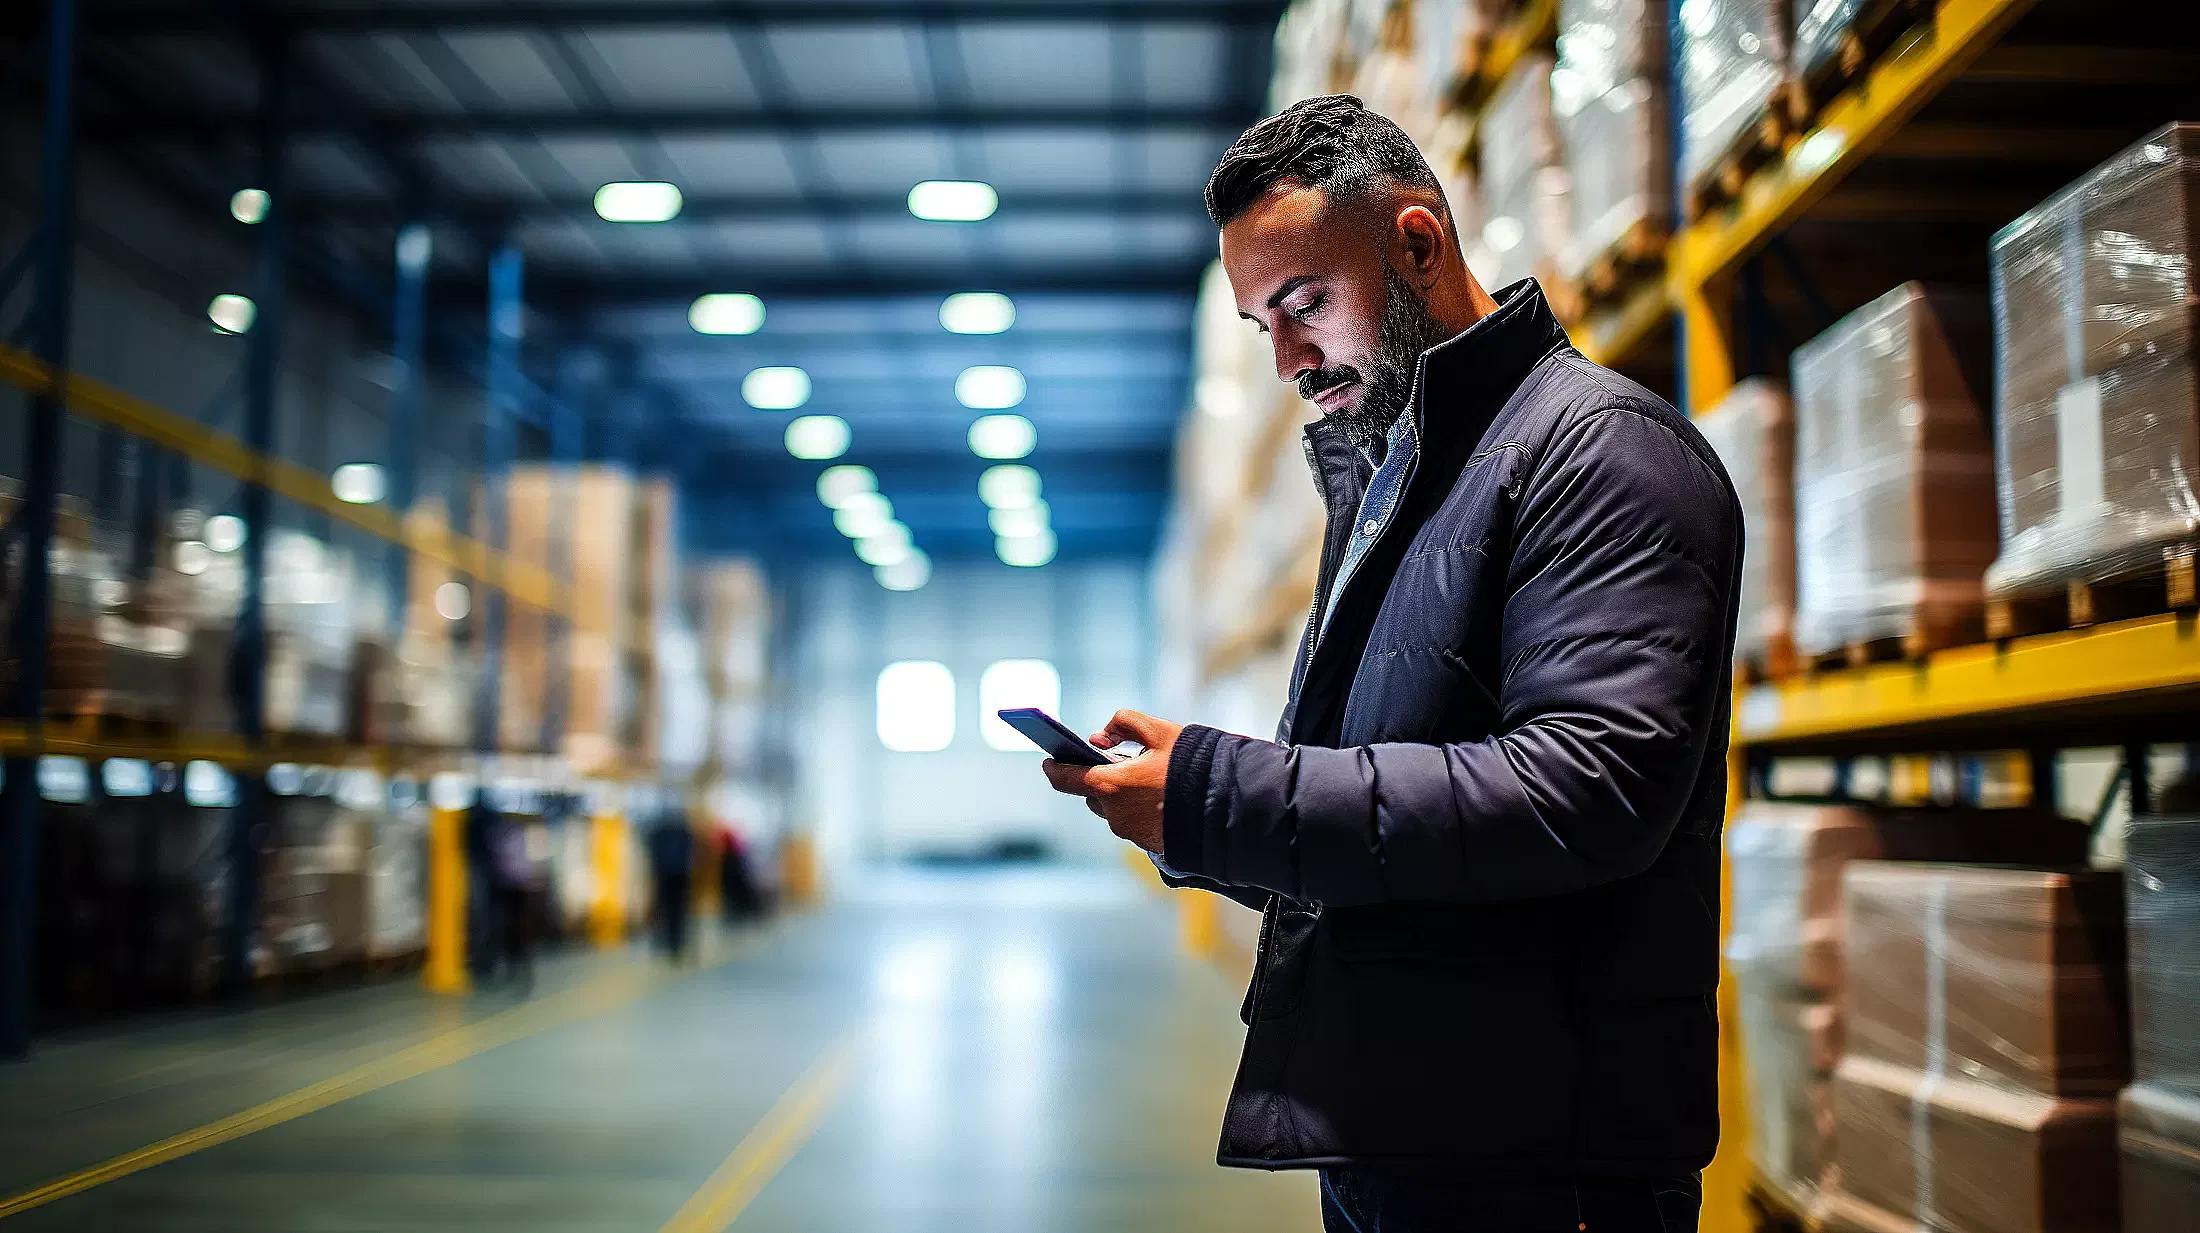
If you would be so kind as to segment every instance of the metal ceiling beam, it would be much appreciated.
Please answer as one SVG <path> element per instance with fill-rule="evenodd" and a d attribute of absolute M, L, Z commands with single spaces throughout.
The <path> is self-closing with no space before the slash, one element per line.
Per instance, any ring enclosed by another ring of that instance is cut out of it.
<path fill-rule="evenodd" d="M 670 226 L 703 222 L 786 222 L 823 218 L 868 221 L 910 220 L 905 192 L 878 193 L 819 193 L 803 199 L 688 195 L 679 216 Z M 1207 218 L 1198 193 L 1178 190 L 1106 193 L 1048 192 L 1002 192 L 995 219 L 1088 218 L 1096 216 L 1177 216 Z M 626 225 L 601 222 L 589 197 L 561 196 L 539 201 L 440 201 L 438 215 L 455 220 L 475 220 L 481 225 L 526 225 L 576 220 L 607 228 Z M 411 216 L 395 201 L 320 198 L 296 203 L 296 216 L 335 222 L 393 222 Z"/>
<path fill-rule="evenodd" d="M 765 273 L 744 266 L 661 278 L 547 274 L 530 282 L 529 305 L 536 309 L 607 308 L 623 304 L 690 303 L 698 294 L 738 290 L 762 296 L 797 296 L 816 299 L 852 299 L 907 295 L 944 296 L 958 291 L 987 290 L 1011 294 L 1159 292 L 1195 293 L 1205 264 L 1204 254 L 1200 259 L 1143 265 L 1114 263 L 1013 270 L 975 270 L 965 277 L 938 271 L 883 272 L 827 276 L 793 271 Z M 455 280 L 435 287 L 436 300 L 472 302 L 485 292 L 485 283 Z"/>
<path fill-rule="evenodd" d="M 1060 24 L 1273 25 L 1285 6 L 1282 0 L 908 0 L 899 4 L 858 0 L 649 0 L 560 3 L 353 3 L 270 7 L 267 14 L 297 34 L 467 32 L 532 30 L 708 27 L 734 22 L 783 27 L 942 23 L 969 24 Z M 205 30 L 208 23 L 187 4 L 123 12 L 99 11 L 88 32 L 104 36 L 190 33 Z"/>
<path fill-rule="evenodd" d="M 386 109 L 347 119 L 309 108 L 293 119 L 289 131 L 300 140 L 346 135 L 364 126 L 391 139 L 652 136 L 772 137 L 795 129 L 817 135 L 845 133 L 929 133 L 983 129 L 1120 132 L 1130 130 L 1234 133 L 1250 119 L 1242 104 L 1213 105 L 1048 103 L 891 106 L 648 108 L 505 108 L 442 112 Z M 96 114 L 85 117 L 87 133 L 102 140 L 226 141 L 248 136 L 254 120 L 248 112 L 189 117 L 160 112 L 149 114 Z"/>

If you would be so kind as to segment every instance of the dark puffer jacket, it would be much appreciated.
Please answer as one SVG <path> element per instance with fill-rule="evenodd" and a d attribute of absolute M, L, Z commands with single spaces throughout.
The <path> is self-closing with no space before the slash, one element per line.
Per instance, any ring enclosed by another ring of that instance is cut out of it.
<path fill-rule="evenodd" d="M 1163 862 L 1180 880 L 1266 905 L 1259 959 L 1244 1013 L 1251 1030 L 1221 1138 L 1222 1164 L 1271 1168 L 1351 1163 L 1577 1175 L 1671 1175 L 1706 1165 L 1718 1140 L 1716 1081 L 1719 869 L 1731 666 L 1742 542 L 1741 513 L 1728 476 L 1696 429 L 1667 403 L 1577 353 L 1531 281 L 1505 289 L 1497 312 L 1423 356 L 1411 411 L 1391 440 L 1410 454 L 1380 471 L 1325 423 L 1307 429 L 1307 452 L 1329 511 L 1318 598 L 1277 742 L 1188 727 L 1170 757 Z"/>

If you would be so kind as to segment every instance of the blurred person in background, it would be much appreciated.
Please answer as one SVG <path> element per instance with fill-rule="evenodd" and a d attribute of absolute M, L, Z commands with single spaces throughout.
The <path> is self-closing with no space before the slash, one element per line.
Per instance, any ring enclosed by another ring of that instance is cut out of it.
<path fill-rule="evenodd" d="M 762 901 L 750 865 L 747 847 L 741 838 L 737 828 L 731 825 L 720 825 L 717 834 L 720 858 L 719 869 L 722 915 L 729 922 L 752 920 L 762 915 Z"/>
<path fill-rule="evenodd" d="M 1348 95 L 1305 100 L 1249 129 L 1222 157 L 1205 194 L 1240 314 L 1271 339 L 1277 373 L 1323 413 L 1305 432 L 1306 453 L 1328 517 L 1316 598 L 1275 742 L 1120 712 L 1094 743 L 1142 745 L 1139 757 L 1096 769 L 1045 763 L 1056 789 L 1083 796 L 1115 833 L 1149 851 L 1171 883 L 1207 888 L 1264 911 L 1259 959 L 1242 1015 L 1251 1030 L 1221 1136 L 1223 1165 L 1320 1169 L 1325 1227 L 1367 1233 L 1438 1229 L 1670 1233 L 1697 1228 L 1701 1178 L 1718 1140 L 1716 1077 L 1719 871 L 1730 673 L 1742 535 L 1738 501 L 1715 455 L 1681 413 L 1574 350 L 1533 279 L 1488 293 L 1466 267 L 1443 190 L 1407 135 Z"/>
<path fill-rule="evenodd" d="M 647 848 L 653 876 L 655 938 L 659 951 L 674 963 L 682 962 L 686 955 L 695 842 L 685 811 L 675 805 L 661 810 L 649 835 Z"/>
<path fill-rule="evenodd" d="M 534 981 L 531 910 L 535 894 L 544 885 L 544 863 L 531 848 L 528 827 L 492 803 L 486 790 L 479 792 L 468 813 L 468 838 L 479 872 L 474 883 L 483 893 L 475 966 L 477 978 L 486 982 L 501 974 L 525 994 L 532 991 Z"/>

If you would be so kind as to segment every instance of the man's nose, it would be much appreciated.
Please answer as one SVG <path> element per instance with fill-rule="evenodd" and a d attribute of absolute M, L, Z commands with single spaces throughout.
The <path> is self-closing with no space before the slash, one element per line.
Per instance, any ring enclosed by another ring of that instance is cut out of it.
<path fill-rule="evenodd" d="M 1302 375 L 1321 369 L 1322 355 L 1318 349 L 1310 345 L 1292 340 L 1279 334 L 1274 336 L 1274 354 L 1278 378 L 1287 383 L 1296 383 Z"/>

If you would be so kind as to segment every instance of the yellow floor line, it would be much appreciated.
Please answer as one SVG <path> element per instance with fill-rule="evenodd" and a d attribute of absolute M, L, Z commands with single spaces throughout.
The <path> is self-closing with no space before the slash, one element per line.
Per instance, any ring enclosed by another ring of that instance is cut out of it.
<path fill-rule="evenodd" d="M 0 1219 L 28 1211 L 107 1183 L 472 1057 L 539 1032 L 626 1005 L 682 977 L 723 963 L 747 948 L 735 948 L 677 972 L 653 965 L 625 967 L 549 997 L 506 1010 L 220 1119 L 180 1133 L 0 1201 Z"/>
<path fill-rule="evenodd" d="M 719 1233 L 733 1223 L 762 1189 L 811 1137 L 834 1101 L 857 1060 L 862 1033 L 860 1029 L 847 1034 L 827 1049 L 792 1085 L 688 1201 L 662 1228 L 659 1233 Z"/>

